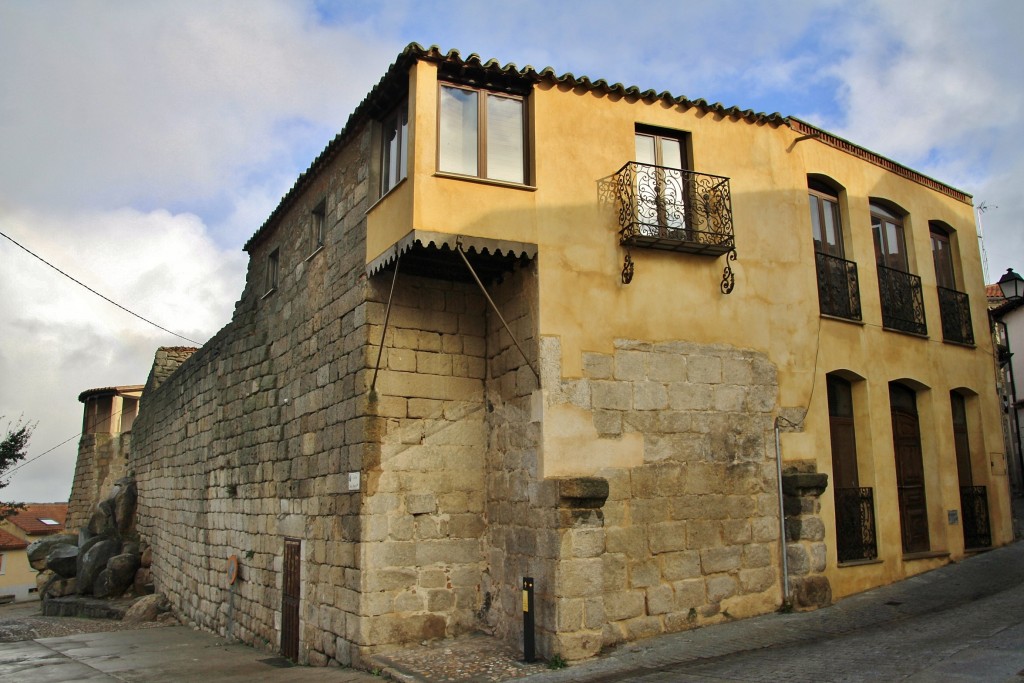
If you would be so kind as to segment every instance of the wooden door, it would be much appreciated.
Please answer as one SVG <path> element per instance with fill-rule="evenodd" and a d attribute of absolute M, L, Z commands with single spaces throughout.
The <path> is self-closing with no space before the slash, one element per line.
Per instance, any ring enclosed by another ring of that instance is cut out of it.
<path fill-rule="evenodd" d="M 281 640 L 280 649 L 283 656 L 294 661 L 298 660 L 299 637 L 300 570 L 300 554 L 301 544 L 299 540 L 291 539 L 285 539 L 283 570 Z"/>
<path fill-rule="evenodd" d="M 905 553 L 924 552 L 930 550 L 925 484 L 920 432 L 914 392 L 908 388 L 893 384 L 890 391 L 898 492 L 903 548 Z"/>

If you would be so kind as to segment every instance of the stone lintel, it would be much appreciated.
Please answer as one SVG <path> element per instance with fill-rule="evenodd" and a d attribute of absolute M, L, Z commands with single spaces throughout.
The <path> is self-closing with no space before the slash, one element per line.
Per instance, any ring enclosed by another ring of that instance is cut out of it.
<path fill-rule="evenodd" d="M 824 473 L 811 473 L 800 472 L 794 473 L 784 474 L 782 478 L 783 491 L 785 495 L 789 496 L 808 497 L 806 496 L 820 497 L 827 487 L 828 483 L 828 475 Z"/>
<path fill-rule="evenodd" d="M 570 477 L 558 479 L 559 506 L 575 508 L 599 508 L 603 506 L 609 495 L 609 485 L 606 479 L 599 477 Z"/>

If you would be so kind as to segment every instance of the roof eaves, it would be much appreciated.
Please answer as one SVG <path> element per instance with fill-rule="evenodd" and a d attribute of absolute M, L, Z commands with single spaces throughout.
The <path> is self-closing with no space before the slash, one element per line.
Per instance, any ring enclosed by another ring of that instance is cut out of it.
<path fill-rule="evenodd" d="M 959 189 L 930 177 L 892 160 L 795 117 L 787 117 L 788 125 L 794 130 L 804 135 L 810 136 L 827 145 L 874 164 L 882 168 L 969 205 L 973 205 L 973 196 Z"/>
<path fill-rule="evenodd" d="M 604 79 L 592 80 L 586 75 L 578 77 L 568 72 L 559 76 L 550 66 L 538 71 L 529 64 L 521 68 L 510 62 L 503 65 L 493 58 L 485 61 L 475 52 L 463 58 L 459 51 L 451 49 L 444 53 L 437 44 L 426 48 L 414 42 L 406 46 L 379 81 L 354 110 L 341 130 L 298 178 L 267 219 L 242 248 L 248 253 L 257 245 L 290 207 L 320 169 L 330 161 L 353 132 L 370 117 L 387 113 L 373 109 L 387 97 L 389 87 L 417 61 L 424 61 L 477 68 L 505 76 L 578 88 L 587 91 L 636 99 L 651 103 L 659 101 L 686 109 L 695 108 L 727 118 L 777 126 L 787 125 L 787 118 L 778 113 L 768 114 L 726 106 L 719 103 L 710 104 L 704 99 L 693 100 L 664 91 L 659 93 L 652 89 L 641 90 L 636 86 L 625 86 L 620 83 L 610 84 Z"/>

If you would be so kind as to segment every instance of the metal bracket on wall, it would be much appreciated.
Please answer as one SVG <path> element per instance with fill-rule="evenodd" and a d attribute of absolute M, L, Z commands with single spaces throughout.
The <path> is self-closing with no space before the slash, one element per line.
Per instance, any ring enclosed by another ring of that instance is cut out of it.
<path fill-rule="evenodd" d="M 624 285 L 629 285 L 633 278 L 635 265 L 631 257 L 628 247 L 627 247 L 621 274 L 621 280 Z"/>
<path fill-rule="evenodd" d="M 735 283 L 735 276 L 729 263 L 738 259 L 737 251 L 733 249 L 727 253 L 726 264 L 723 273 L 720 288 L 723 294 L 729 294 L 733 291 Z"/>

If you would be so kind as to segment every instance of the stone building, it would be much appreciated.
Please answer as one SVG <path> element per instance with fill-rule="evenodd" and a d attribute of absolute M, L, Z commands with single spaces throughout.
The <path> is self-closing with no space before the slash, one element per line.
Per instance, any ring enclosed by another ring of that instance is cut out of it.
<path fill-rule="evenodd" d="M 87 389 L 79 395 L 79 401 L 83 403 L 83 424 L 74 478 L 68 505 L 67 525 L 69 529 L 76 529 L 87 524 L 96 504 L 127 471 L 132 426 L 138 413 L 139 400 L 143 387 L 139 385 Z"/>
<path fill-rule="evenodd" d="M 1007 488 L 971 196 L 796 119 L 739 109 L 409 45 L 244 247 L 251 257 L 246 283 L 230 323 L 172 373 L 150 377 L 134 427 L 131 463 L 140 490 L 138 530 L 152 547 L 155 582 L 182 615 L 199 625 L 312 664 L 358 663 L 373 651 L 481 629 L 518 644 L 523 634 L 523 580 L 532 579 L 539 654 L 577 660 L 619 642 L 774 610 L 789 599 L 804 608 L 910 576 L 1011 538 Z"/>

